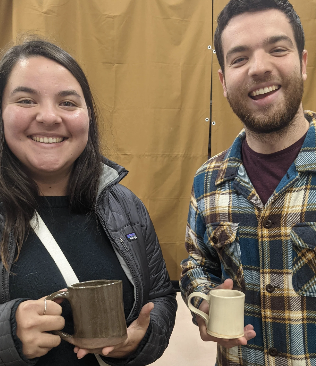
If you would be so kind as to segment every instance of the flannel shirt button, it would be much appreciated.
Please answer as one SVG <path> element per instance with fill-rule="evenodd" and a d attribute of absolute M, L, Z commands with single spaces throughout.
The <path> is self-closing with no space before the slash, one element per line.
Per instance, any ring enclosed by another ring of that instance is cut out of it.
<path fill-rule="evenodd" d="M 267 292 L 271 293 L 275 291 L 275 287 L 273 285 L 269 284 L 266 286 L 266 288 Z"/>
<path fill-rule="evenodd" d="M 218 238 L 214 236 L 212 238 L 212 242 L 215 244 L 219 243 L 218 242 Z"/>
<path fill-rule="evenodd" d="M 270 348 L 269 351 L 268 350 L 270 356 L 275 357 L 278 355 L 278 350 L 275 348 Z"/>
<path fill-rule="evenodd" d="M 268 219 L 264 221 L 263 226 L 268 229 L 272 227 L 273 224 L 271 220 L 269 219 Z"/>

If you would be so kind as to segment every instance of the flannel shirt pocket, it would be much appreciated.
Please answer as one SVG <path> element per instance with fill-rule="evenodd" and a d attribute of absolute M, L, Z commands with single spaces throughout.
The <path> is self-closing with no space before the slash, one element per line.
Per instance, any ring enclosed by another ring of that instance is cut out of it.
<path fill-rule="evenodd" d="M 292 252 L 293 266 L 292 284 L 294 289 L 299 295 L 306 296 L 316 297 L 316 222 L 310 222 L 308 223 L 302 223 L 294 225 L 291 231 L 291 237 L 293 248 Z"/>
<path fill-rule="evenodd" d="M 241 252 L 237 235 L 238 227 L 238 223 L 224 222 L 218 222 L 207 225 L 207 233 L 209 241 L 211 245 L 216 251 L 218 255 L 222 265 L 224 269 L 228 274 L 234 282 L 234 286 L 237 286 L 241 291 L 245 291 L 245 284 L 243 270 L 241 260 Z"/>

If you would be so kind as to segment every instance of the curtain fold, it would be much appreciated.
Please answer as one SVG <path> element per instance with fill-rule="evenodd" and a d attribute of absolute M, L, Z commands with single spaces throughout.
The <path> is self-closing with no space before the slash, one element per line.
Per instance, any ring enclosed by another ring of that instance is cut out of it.
<path fill-rule="evenodd" d="M 100 128 L 103 152 L 109 158 L 126 167 L 130 172 L 122 183 L 140 197 L 147 207 L 155 226 L 171 278 L 177 280 L 180 274 L 179 262 L 187 256 L 184 246 L 185 228 L 193 176 L 200 165 L 207 160 L 210 112 L 209 108 L 213 51 L 207 46 L 212 45 L 212 2 L 208 0 L 56 0 L 0 0 L 0 12 L 1 48 L 22 33 L 34 33 L 47 37 L 61 46 L 74 56 L 86 73 L 100 111 Z"/>

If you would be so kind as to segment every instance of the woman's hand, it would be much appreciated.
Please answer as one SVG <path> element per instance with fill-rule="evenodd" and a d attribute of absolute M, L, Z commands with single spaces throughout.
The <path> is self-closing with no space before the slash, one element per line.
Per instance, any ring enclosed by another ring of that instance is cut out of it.
<path fill-rule="evenodd" d="M 154 307 L 154 304 L 151 302 L 144 305 L 138 317 L 135 321 L 131 323 L 127 330 L 127 339 L 123 342 L 114 346 L 106 347 L 102 349 L 80 349 L 79 347 L 75 347 L 74 351 L 77 355 L 78 359 L 83 358 L 86 354 L 91 353 L 95 353 L 110 357 L 117 358 L 123 358 L 134 352 L 137 348 L 141 341 L 145 335 L 150 322 L 150 313 Z"/>
<path fill-rule="evenodd" d="M 207 328 L 204 319 L 197 315 L 196 317 L 197 325 L 198 323 L 201 339 L 204 341 L 212 341 L 217 343 L 226 348 L 230 348 L 241 345 L 246 345 L 248 340 L 253 339 L 256 335 L 253 326 L 249 324 L 245 326 L 244 331 L 244 336 L 237 339 L 229 339 L 217 338 L 212 336 L 207 333 Z M 217 289 L 233 289 L 233 282 L 231 279 L 227 279 L 224 283 L 217 287 Z M 209 305 L 207 301 L 203 300 L 199 307 L 200 310 L 207 314 L 209 313 Z"/>
<path fill-rule="evenodd" d="M 16 312 L 17 332 L 17 337 L 21 340 L 23 347 L 23 354 L 29 359 L 43 356 L 51 349 L 59 345 L 61 341 L 60 337 L 56 335 L 48 333 L 47 332 L 54 330 L 59 330 L 63 329 L 65 323 L 64 319 L 61 315 L 62 309 L 60 305 L 53 301 L 47 300 L 46 303 L 46 311 L 44 316 L 45 303 L 44 301 L 45 297 L 38 300 L 28 300 L 21 303 L 18 307 Z"/>

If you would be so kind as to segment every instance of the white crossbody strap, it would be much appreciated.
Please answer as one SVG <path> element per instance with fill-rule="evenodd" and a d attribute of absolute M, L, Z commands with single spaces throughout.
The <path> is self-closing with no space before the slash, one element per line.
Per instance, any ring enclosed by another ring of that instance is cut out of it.
<path fill-rule="evenodd" d="M 65 256 L 54 238 L 39 214 L 35 210 L 35 214 L 30 222 L 31 226 L 36 234 L 42 242 L 45 247 L 53 259 L 60 271 L 65 280 L 67 287 L 75 283 L 79 282 L 77 277 Z"/>
<path fill-rule="evenodd" d="M 64 254 L 63 253 L 58 244 L 37 211 L 35 213 L 30 223 L 30 224 L 34 231 L 45 247 L 49 253 L 59 269 L 68 287 L 69 286 L 79 281 L 76 275 Z M 104 362 L 98 354 L 94 354 L 100 366 L 110 366 Z"/>

